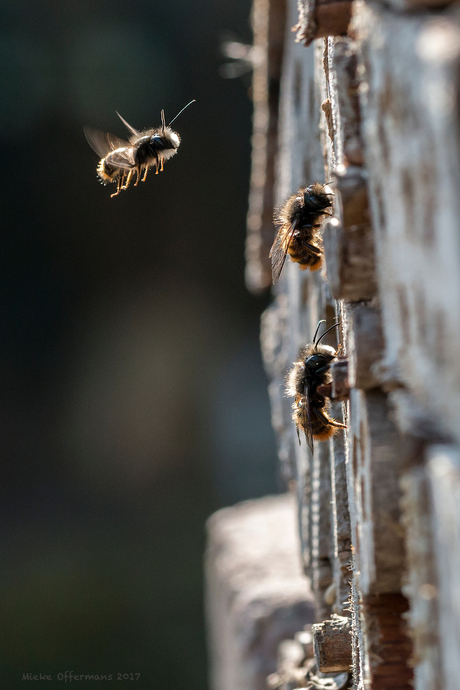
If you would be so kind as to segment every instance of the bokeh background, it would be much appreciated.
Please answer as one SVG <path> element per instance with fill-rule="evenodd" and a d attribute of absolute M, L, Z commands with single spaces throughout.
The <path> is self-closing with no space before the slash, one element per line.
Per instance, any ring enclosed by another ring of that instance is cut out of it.
<path fill-rule="evenodd" d="M 141 673 L 136 688 L 207 688 L 202 565 L 205 520 L 216 508 L 277 490 L 275 449 L 258 341 L 259 317 L 267 302 L 247 294 L 244 284 L 244 244 L 250 158 L 251 112 L 247 79 L 225 80 L 219 76 L 220 42 L 229 35 L 250 43 L 250 0 L 129 0 L 13 0 L 0 3 L 1 298 L 0 404 L 1 498 L 1 643 L 0 682 L 3 688 L 23 687 L 22 673 L 56 674 L 64 672 L 110 674 Z M 112 187 L 102 188 L 96 180 L 97 157 L 83 138 L 84 124 L 125 136 L 115 109 L 138 129 L 157 124 L 163 107 L 168 121 L 193 97 L 197 100 L 175 124 L 183 139 L 180 151 L 161 174 L 111 200 Z M 79 688 L 109 684 L 80 681 Z"/>

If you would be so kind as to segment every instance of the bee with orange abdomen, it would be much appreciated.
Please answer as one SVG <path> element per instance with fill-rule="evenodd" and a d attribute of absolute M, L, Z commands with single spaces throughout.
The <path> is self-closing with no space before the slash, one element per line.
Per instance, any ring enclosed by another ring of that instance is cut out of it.
<path fill-rule="evenodd" d="M 322 242 L 320 234 L 321 223 L 325 216 L 331 215 L 332 202 L 334 195 L 330 187 L 319 183 L 315 183 L 305 188 L 300 188 L 295 194 L 291 195 L 275 213 L 274 220 L 279 229 L 269 255 L 272 262 L 272 278 L 274 283 L 278 281 L 288 253 L 292 261 L 297 262 L 302 270 L 309 269 L 316 272 L 322 265 Z"/>
<path fill-rule="evenodd" d="M 97 173 L 100 180 L 104 185 L 117 182 L 117 190 L 112 197 L 117 195 L 128 187 L 136 174 L 135 187 L 140 180 L 145 181 L 149 168 L 155 168 L 156 173 L 161 172 L 164 166 L 164 162 L 176 154 L 180 143 L 180 136 L 170 126 L 189 105 L 196 101 L 190 101 L 173 119 L 166 127 L 164 111 L 161 111 L 161 127 L 147 130 L 140 132 L 130 125 L 117 113 L 120 118 L 130 133 L 129 141 L 125 141 L 111 134 L 88 128 L 84 130 L 88 143 L 101 158 L 97 167 Z"/>
<path fill-rule="evenodd" d="M 330 401 L 318 391 L 318 387 L 330 384 L 332 380 L 330 369 L 331 362 L 336 358 L 338 350 L 326 345 L 319 345 L 322 338 L 331 330 L 338 327 L 338 323 L 328 329 L 316 340 L 320 326 L 325 321 L 319 321 L 312 343 L 307 345 L 289 372 L 286 381 L 286 395 L 294 398 L 292 419 L 295 423 L 300 444 L 300 438 L 299 429 L 304 432 L 308 445 L 313 453 L 313 439 L 326 440 L 335 434 L 339 428 L 347 428 L 345 425 L 329 417 Z"/>

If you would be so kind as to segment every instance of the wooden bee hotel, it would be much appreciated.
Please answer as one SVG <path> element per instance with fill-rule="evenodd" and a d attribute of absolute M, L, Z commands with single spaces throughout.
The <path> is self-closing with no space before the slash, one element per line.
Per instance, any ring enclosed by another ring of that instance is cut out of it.
<path fill-rule="evenodd" d="M 254 126 L 259 148 L 254 154 L 248 219 L 247 286 L 255 293 L 271 289 L 274 300 L 262 318 L 262 350 L 267 373 L 282 476 L 295 495 L 299 528 L 302 566 L 311 588 L 311 608 L 301 614 L 292 604 L 294 629 L 277 642 L 268 687 L 374 690 L 457 690 L 460 686 L 460 243 L 460 19 L 454 4 L 437 0 L 342 1 L 308 0 L 254 0 L 254 43 L 265 50 L 266 60 L 254 70 Z M 251 652 L 267 632 L 277 630 L 277 611 L 273 610 L 245 644 L 240 633 L 225 633 L 234 658 L 226 661 L 225 650 L 213 657 L 215 688 L 246 690 L 267 687 L 259 668 L 269 667 Z M 210 598 L 209 618 L 215 632 L 220 630 Z M 324 194 L 323 203 L 313 208 L 312 189 Z M 234 630 L 251 616 L 244 606 Z M 211 563 L 207 577 L 216 577 Z"/>

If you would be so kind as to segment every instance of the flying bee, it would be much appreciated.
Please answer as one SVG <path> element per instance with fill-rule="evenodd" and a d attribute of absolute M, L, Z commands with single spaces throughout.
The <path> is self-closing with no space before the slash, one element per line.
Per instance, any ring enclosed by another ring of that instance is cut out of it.
<path fill-rule="evenodd" d="M 339 351 L 327 345 L 319 345 L 321 341 L 327 333 L 340 324 L 335 324 L 324 332 L 317 340 L 319 329 L 324 320 L 318 322 L 312 344 L 307 345 L 289 372 L 286 379 L 286 395 L 294 398 L 292 418 L 296 426 L 298 438 L 300 444 L 300 437 L 299 430 L 303 430 L 310 449 L 313 453 L 313 439 L 326 440 L 335 434 L 339 428 L 347 428 L 345 425 L 329 417 L 330 401 L 318 392 L 318 387 L 332 383 L 332 376 L 330 370 L 330 364 L 336 357 Z"/>
<path fill-rule="evenodd" d="M 322 242 L 320 234 L 321 222 L 325 216 L 331 215 L 332 200 L 334 195 L 330 187 L 319 183 L 315 183 L 305 188 L 301 188 L 287 199 L 281 207 L 275 211 L 274 222 L 279 228 L 278 232 L 269 255 L 272 262 L 272 279 L 274 285 L 279 278 L 288 253 L 292 261 L 299 263 L 301 269 L 318 270 L 322 264 Z"/>
<path fill-rule="evenodd" d="M 128 142 L 111 134 L 90 128 L 85 128 L 84 132 L 88 142 L 93 149 L 101 158 L 97 167 L 97 174 L 102 184 L 117 183 L 117 190 L 111 197 L 118 195 L 121 191 L 127 189 L 136 175 L 134 186 L 138 185 L 139 180 L 145 181 L 150 168 L 155 168 L 156 173 L 163 171 L 164 162 L 176 154 L 181 141 L 178 133 L 171 129 L 171 125 L 194 100 L 191 100 L 166 126 L 164 111 L 161 111 L 161 127 L 138 131 L 133 127 L 117 113 L 123 123 L 130 133 Z"/>

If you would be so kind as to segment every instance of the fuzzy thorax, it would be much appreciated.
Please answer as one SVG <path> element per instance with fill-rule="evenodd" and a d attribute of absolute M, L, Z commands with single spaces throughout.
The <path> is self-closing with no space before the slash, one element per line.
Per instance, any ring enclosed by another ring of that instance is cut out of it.
<path fill-rule="evenodd" d="M 318 223 L 322 218 L 326 210 L 332 208 L 332 201 L 331 199 L 334 195 L 330 187 L 319 183 L 315 183 L 307 187 L 302 187 L 295 193 L 290 196 L 277 210 L 274 218 L 275 224 L 280 226 L 285 225 L 289 225 L 296 220 L 298 225 Z"/>
<path fill-rule="evenodd" d="M 317 355 L 324 357 L 325 363 L 329 363 L 336 357 L 336 351 L 331 346 L 320 344 L 318 345 L 308 344 L 305 349 L 301 351 L 298 358 L 288 373 L 286 380 L 286 397 L 293 397 L 302 395 L 305 387 L 305 379 L 310 372 L 307 364 L 310 357 Z M 320 383 L 329 383 L 331 379 L 331 375 L 329 370 L 321 374 L 321 379 Z"/>

